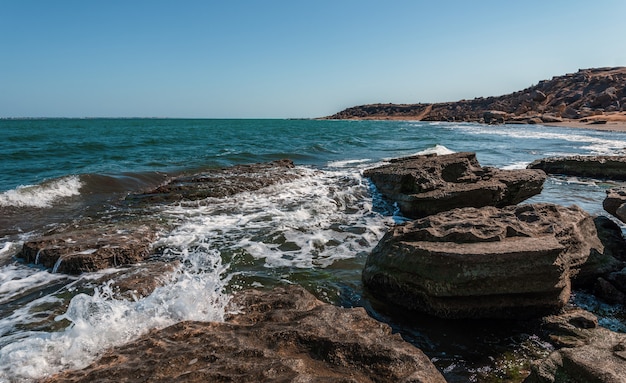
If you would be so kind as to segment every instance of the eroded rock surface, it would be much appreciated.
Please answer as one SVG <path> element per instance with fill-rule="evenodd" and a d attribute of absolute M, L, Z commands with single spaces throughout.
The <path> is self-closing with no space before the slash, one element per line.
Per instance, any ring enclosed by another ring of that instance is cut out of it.
<path fill-rule="evenodd" d="M 276 161 L 246 165 L 239 165 L 226 168 L 210 170 L 197 175 L 179 177 L 151 191 L 142 194 L 129 196 L 128 201 L 141 201 L 147 203 L 152 203 L 156 202 L 167 203 L 181 201 L 194 201 L 209 198 L 220 198 L 246 191 L 254 191 L 274 184 L 278 182 L 294 179 L 299 175 L 292 170 L 295 166 L 291 160 L 284 159 Z"/>
<path fill-rule="evenodd" d="M 460 207 L 505 206 L 519 203 L 541 192 L 546 176 L 544 172 L 539 170 L 504 170 L 488 167 L 481 167 L 474 153 L 463 152 L 446 155 L 423 155 L 392 160 L 389 164 L 365 171 L 364 175 L 370 177 L 381 193 L 391 200 L 397 202 L 403 214 L 412 218 L 418 218 Z"/>
<path fill-rule="evenodd" d="M 554 157 L 537 160 L 528 165 L 528 169 L 540 169 L 549 174 L 559 174 L 572 176 L 618 180 L 626 180 L 626 156 L 570 156 L 566 157 Z"/>
<path fill-rule="evenodd" d="M 156 237 L 156 231 L 152 227 L 145 225 L 137 225 L 101 224 L 103 225 L 83 228 L 73 228 L 59 231 L 25 242 L 21 252 L 18 257 L 23 258 L 26 262 L 41 265 L 54 271 L 71 274 L 79 274 L 85 272 L 91 272 L 103 269 L 141 262 L 152 254 L 152 243 Z"/>
<path fill-rule="evenodd" d="M 626 334 L 617 333 L 597 326 L 598 322 L 594 315 L 583 310 L 577 309 L 562 315 L 548 317 L 544 319 L 544 325 L 551 336 L 552 340 L 563 347 L 554 352 L 546 359 L 535 364 L 530 375 L 524 382 L 529 383 L 564 383 L 579 382 L 622 383 L 626 382 Z"/>
<path fill-rule="evenodd" d="M 437 382 L 445 383 L 444 379 L 427 357 L 418 349 L 403 341 L 399 335 L 393 335 L 389 327 L 370 318 L 362 308 L 346 309 L 324 304 L 300 287 L 290 286 L 269 292 L 247 291 L 239 294 L 234 300 L 243 313 L 231 316 L 226 323 L 184 322 L 159 330 L 154 330 L 135 341 L 107 352 L 100 360 L 80 371 L 69 371 L 50 378 L 45 382 L 171 382 L 175 381 L 194 382 Z"/>
<path fill-rule="evenodd" d="M 626 187 L 620 187 L 618 188 L 613 188 L 606 191 L 607 195 L 603 203 L 603 209 L 623 222 L 626 222 Z"/>
<path fill-rule="evenodd" d="M 592 253 L 604 254 L 605 248 L 598 236 L 593 217 L 576 206 L 566 207 L 548 204 L 511 206 L 500 209 L 493 207 L 455 209 L 397 226 L 388 232 L 368 257 L 363 273 L 364 284 L 374 295 L 403 307 L 449 318 L 522 317 L 540 316 L 562 308 L 570 297 L 571 281 Z"/>

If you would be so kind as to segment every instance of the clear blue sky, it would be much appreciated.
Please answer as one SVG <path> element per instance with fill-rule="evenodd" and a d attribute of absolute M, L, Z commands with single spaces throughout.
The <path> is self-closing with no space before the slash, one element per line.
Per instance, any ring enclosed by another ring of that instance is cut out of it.
<path fill-rule="evenodd" d="M 590 67 L 626 65 L 626 0 L 425 1 L 315 0 L 219 0 L 104 0 L 0 0 L 0 117 L 132 117 L 283 118 L 324 116 L 358 104 L 382 102 L 406 103 L 452 101 L 483 96 L 495 96 L 520 90 L 545 79 Z"/>

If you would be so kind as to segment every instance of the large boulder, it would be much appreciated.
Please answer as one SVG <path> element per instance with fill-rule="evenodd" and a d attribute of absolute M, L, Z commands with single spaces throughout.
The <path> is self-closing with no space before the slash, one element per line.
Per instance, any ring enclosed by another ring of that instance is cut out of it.
<path fill-rule="evenodd" d="M 569 156 L 567 157 L 552 157 L 534 161 L 526 167 L 529 169 L 540 169 L 549 174 L 559 174 L 571 176 L 586 177 L 603 179 L 626 180 L 626 156 Z"/>
<path fill-rule="evenodd" d="M 243 313 L 231 316 L 226 323 L 182 322 L 166 328 L 152 331 L 135 341 L 107 352 L 100 360 L 80 371 L 68 371 L 49 378 L 44 382 L 117 382 L 138 381 L 161 382 L 356 382 L 402 382 L 445 383 L 445 379 L 421 351 L 403 340 L 398 334 L 393 334 L 390 327 L 369 317 L 363 308 L 346 309 L 322 303 L 301 287 L 277 288 L 271 292 L 245 291 L 234 298 Z"/>
<path fill-rule="evenodd" d="M 368 257 L 362 276 L 365 285 L 374 295 L 399 306 L 446 318 L 533 317 L 556 311 L 563 307 L 570 297 L 571 281 L 592 254 L 604 254 L 605 248 L 598 236 L 593 218 L 577 206 L 565 207 L 548 204 L 536 204 L 498 208 L 492 207 L 455 209 L 396 226 L 386 234 Z"/>
<path fill-rule="evenodd" d="M 552 340 L 563 347 L 551 353 L 546 359 L 537 362 L 532 366 L 531 373 L 523 383 L 568 383 L 573 382 L 622 383 L 626 382 L 626 335 L 608 330 L 597 326 L 597 318 L 590 313 L 579 309 L 561 315 L 544 318 L 544 326 L 549 333 Z"/>
<path fill-rule="evenodd" d="M 401 211 L 407 217 L 418 218 L 459 207 L 505 206 L 519 203 L 541 192 L 546 176 L 543 171 L 533 170 L 505 170 L 489 167 L 481 167 L 474 153 L 463 152 L 446 155 L 422 155 L 391 160 L 390 163 L 377 168 L 366 170 L 363 174 L 370 178 L 382 194 L 399 205 Z"/>

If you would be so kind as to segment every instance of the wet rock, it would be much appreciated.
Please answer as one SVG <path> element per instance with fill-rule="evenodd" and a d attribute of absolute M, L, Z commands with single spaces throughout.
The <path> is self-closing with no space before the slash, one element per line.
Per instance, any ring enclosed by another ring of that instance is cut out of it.
<path fill-rule="evenodd" d="M 604 216 L 598 216 L 593 218 L 598 237 L 603 247 L 600 249 L 592 249 L 587 260 L 581 267 L 574 281 L 574 286 L 580 288 L 593 288 L 595 281 L 600 277 L 605 277 L 610 274 L 623 268 L 626 260 L 626 242 L 623 237 L 621 229 L 618 225 L 609 218 Z"/>
<path fill-rule="evenodd" d="M 620 187 L 618 188 L 613 188 L 606 191 L 607 195 L 603 203 L 603 209 L 623 222 L 626 222 L 626 187 Z"/>
<path fill-rule="evenodd" d="M 391 200 L 397 202 L 403 214 L 408 217 L 418 218 L 459 207 L 505 206 L 515 204 L 541 192 L 546 177 L 544 172 L 536 170 L 504 170 L 488 167 L 481 167 L 474 153 L 455 153 L 447 155 L 424 155 L 395 159 L 388 164 L 377 168 L 367 170 L 363 173 L 372 180 L 382 194 Z"/>
<path fill-rule="evenodd" d="M 177 260 L 169 261 L 161 261 L 154 259 L 124 268 L 112 274 L 106 275 L 97 282 L 102 283 L 106 283 L 110 281 L 111 285 L 117 299 L 130 299 L 132 300 L 150 295 L 156 288 L 163 286 L 167 283 L 171 275 L 181 263 Z"/>
<path fill-rule="evenodd" d="M 131 196 L 126 199 L 130 202 L 137 201 L 147 203 L 168 203 L 182 201 L 195 201 L 210 198 L 221 198 L 246 191 L 254 191 L 274 184 L 278 182 L 290 180 L 297 178 L 298 174 L 292 170 L 295 166 L 291 160 L 286 159 L 270 162 L 236 166 L 208 171 L 194 175 L 175 178 L 166 184 L 146 193 Z"/>
<path fill-rule="evenodd" d="M 146 225 L 134 225 L 102 224 L 102 226 L 94 227 L 65 229 L 25 242 L 17 258 L 22 258 L 25 262 L 37 264 L 61 273 L 76 274 L 141 262 L 151 255 L 151 246 L 156 237 L 156 233 L 154 229 Z"/>
<path fill-rule="evenodd" d="M 160 330 L 154 330 L 135 341 L 107 352 L 100 360 L 80 371 L 69 371 L 50 378 L 45 382 L 110 382 L 133 381 L 168 382 L 174 381 L 197 382 L 422 382 L 446 382 L 423 352 L 404 341 L 387 326 L 370 318 L 362 308 L 346 309 L 324 304 L 300 287 L 275 288 L 272 292 L 247 291 L 239 294 L 234 300 L 243 313 L 229 317 L 225 323 L 182 322 Z"/>
<path fill-rule="evenodd" d="M 549 174 L 560 174 L 564 175 L 605 179 L 622 180 L 626 180 L 626 156 L 570 156 L 568 157 L 554 157 L 537 160 L 528 165 L 528 169 L 540 169 Z"/>
<path fill-rule="evenodd" d="M 531 373 L 524 382 L 529 383 L 558 383 L 581 382 L 622 383 L 626 382 L 626 334 L 617 333 L 597 326 L 597 320 L 593 315 L 582 310 L 577 310 L 560 316 L 555 316 L 544 319 L 547 331 L 552 333 L 551 338 L 558 341 L 562 348 L 550 354 L 547 358 L 532 365 Z"/>
<path fill-rule="evenodd" d="M 598 236 L 593 217 L 576 206 L 568 207 L 546 204 L 511 206 L 500 209 L 493 207 L 455 209 L 397 226 L 387 233 L 368 257 L 363 273 L 364 285 L 376 296 L 400 306 L 447 318 L 526 317 L 538 317 L 561 309 L 570 298 L 571 280 L 593 252 L 603 253 L 604 247 Z"/>

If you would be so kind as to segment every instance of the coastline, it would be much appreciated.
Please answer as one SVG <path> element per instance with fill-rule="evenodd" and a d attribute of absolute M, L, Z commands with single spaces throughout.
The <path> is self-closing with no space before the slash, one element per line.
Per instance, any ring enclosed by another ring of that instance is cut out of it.
<path fill-rule="evenodd" d="M 541 125 L 549 126 L 571 128 L 605 131 L 622 132 L 626 132 L 626 120 L 618 121 L 620 120 L 614 121 L 609 120 L 605 123 L 597 123 L 583 122 L 575 120 L 571 120 L 567 121 L 548 123 L 544 123 Z"/>

